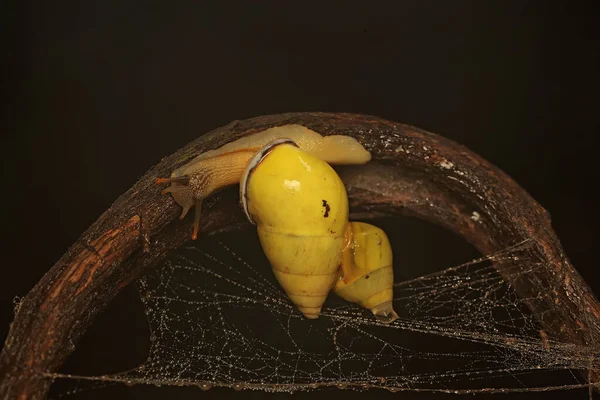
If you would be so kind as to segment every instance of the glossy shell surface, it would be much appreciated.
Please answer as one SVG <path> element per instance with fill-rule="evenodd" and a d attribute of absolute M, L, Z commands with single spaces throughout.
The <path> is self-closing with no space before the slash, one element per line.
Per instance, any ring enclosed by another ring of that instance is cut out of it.
<path fill-rule="evenodd" d="M 290 142 L 270 142 L 247 166 L 240 188 L 241 196 L 245 211 L 251 221 L 255 222 L 263 249 L 272 266 L 275 276 L 290 298 L 307 318 L 317 318 L 322 306 L 338 275 L 344 241 L 344 230 L 348 221 L 348 202 L 344 184 L 330 165 L 318 158 L 303 151 Z"/>

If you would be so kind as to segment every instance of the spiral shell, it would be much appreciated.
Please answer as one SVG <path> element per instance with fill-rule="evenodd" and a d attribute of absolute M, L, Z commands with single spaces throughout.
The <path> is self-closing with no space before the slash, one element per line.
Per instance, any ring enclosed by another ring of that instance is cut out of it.
<path fill-rule="evenodd" d="M 359 222 L 350 222 L 346 232 L 346 243 L 341 262 L 341 271 L 342 275 L 334 287 L 334 292 L 339 296 L 347 300 L 358 304 L 370 310 L 381 322 L 390 323 L 399 318 L 393 309 L 393 256 L 389 239 L 383 230 L 370 224 Z"/>
<path fill-rule="evenodd" d="M 344 242 L 344 231 L 348 221 L 348 202 L 344 184 L 330 165 L 318 158 L 301 150 L 290 139 L 278 139 L 268 144 L 249 161 L 240 183 L 240 196 L 243 208 L 250 221 L 256 224 L 262 248 L 270 263 L 276 278 L 288 296 L 306 318 L 314 319 L 319 317 L 322 306 L 337 278 Z"/>

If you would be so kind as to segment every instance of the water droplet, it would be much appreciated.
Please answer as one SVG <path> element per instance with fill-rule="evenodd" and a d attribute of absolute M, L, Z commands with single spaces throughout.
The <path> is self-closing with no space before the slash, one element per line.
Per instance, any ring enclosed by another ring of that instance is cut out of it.
<path fill-rule="evenodd" d="M 243 386 L 239 384 L 234 384 L 233 387 L 233 389 L 237 391 L 241 391 L 243 388 Z"/>
<path fill-rule="evenodd" d="M 210 390 L 213 386 L 213 384 L 209 383 L 204 383 L 200 385 L 201 390 L 206 391 Z"/>
<path fill-rule="evenodd" d="M 387 387 L 386 389 L 391 392 L 394 393 L 399 392 L 400 390 L 400 388 L 396 387 Z"/>

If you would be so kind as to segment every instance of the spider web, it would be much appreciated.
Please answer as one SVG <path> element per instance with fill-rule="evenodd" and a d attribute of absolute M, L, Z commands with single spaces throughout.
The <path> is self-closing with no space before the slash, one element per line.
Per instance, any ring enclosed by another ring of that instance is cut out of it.
<path fill-rule="evenodd" d="M 54 378 L 77 378 L 105 385 L 113 382 L 195 386 L 205 390 L 214 386 L 284 392 L 306 391 L 329 386 L 359 390 L 382 388 L 392 391 L 431 391 L 459 393 L 543 391 L 591 386 L 578 371 L 597 370 L 600 365 L 597 355 L 591 350 L 548 338 L 527 306 L 532 299 L 519 298 L 510 284 L 493 268 L 496 263 L 504 265 L 507 274 L 530 274 L 544 266 L 528 257 L 534 241 L 525 240 L 494 254 L 433 273 L 396 283 L 394 290 L 394 307 L 400 318 L 390 325 L 379 323 L 369 311 L 330 295 L 318 320 L 306 320 L 294 307 L 275 280 L 254 231 L 246 230 L 241 232 L 206 236 L 193 245 L 180 249 L 153 272 L 138 281 L 139 291 L 149 321 L 151 346 L 147 360 L 137 368 L 117 374 L 89 377 L 55 374 Z M 83 386 L 62 395 L 89 389 Z"/>

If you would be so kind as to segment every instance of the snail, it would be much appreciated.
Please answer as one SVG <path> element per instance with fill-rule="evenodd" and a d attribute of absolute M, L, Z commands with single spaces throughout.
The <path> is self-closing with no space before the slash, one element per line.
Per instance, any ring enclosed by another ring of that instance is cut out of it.
<path fill-rule="evenodd" d="M 301 125 L 286 125 L 268 129 L 227 144 L 217 149 L 203 153 L 172 173 L 170 178 L 159 178 L 156 183 L 172 183 L 163 193 L 171 193 L 176 202 L 182 206 L 181 219 L 196 205 L 192 240 L 197 237 L 203 199 L 221 188 L 240 183 L 240 202 L 249 221 L 256 225 L 262 248 L 270 263 L 276 278 L 292 302 L 309 320 L 319 317 L 323 303 L 332 289 L 341 297 L 370 310 L 379 320 L 388 323 L 398 318 L 392 307 L 392 289 L 393 279 L 391 246 L 384 231 L 369 224 L 348 221 L 348 201 L 344 184 L 330 165 L 363 164 L 371 159 L 370 153 L 351 137 L 336 135 L 325 137 Z"/>
<path fill-rule="evenodd" d="M 157 178 L 155 183 L 162 184 L 170 182 L 171 186 L 162 191 L 163 195 L 170 192 L 174 199 L 182 208 L 180 219 L 183 219 L 192 207 L 196 206 L 194 221 L 192 239 L 197 238 L 202 209 L 202 201 L 211 194 L 227 186 L 239 183 L 247 163 L 264 145 L 279 138 L 285 137 L 295 142 L 299 148 L 311 155 L 333 165 L 356 164 L 363 164 L 369 161 L 371 157 L 369 152 L 355 139 L 347 136 L 337 135 L 324 136 L 303 126 L 295 124 L 290 124 L 271 128 L 242 138 L 216 149 L 202 153 L 186 164 L 172 172 L 171 177 L 167 178 Z"/>
<path fill-rule="evenodd" d="M 345 243 L 341 261 L 340 276 L 333 289 L 336 294 L 346 300 L 356 303 L 372 312 L 379 321 L 386 323 L 391 323 L 399 317 L 393 309 L 393 258 L 391 245 L 387 236 L 383 230 L 373 225 L 361 222 L 350 222 L 346 228 Z"/>
<path fill-rule="evenodd" d="M 305 317 L 311 319 L 318 318 L 322 307 L 337 278 L 345 241 L 345 229 L 348 222 L 348 200 L 344 184 L 330 165 L 324 161 L 302 150 L 291 139 L 277 139 L 264 147 L 249 161 L 240 183 L 240 197 L 243 209 L 249 221 L 256 225 L 261 245 L 276 278 L 290 299 Z"/>
<path fill-rule="evenodd" d="M 344 184 L 333 168 L 323 161 L 305 152 L 289 139 L 278 139 L 266 145 L 248 163 L 240 183 L 240 202 L 249 221 L 256 225 L 262 248 L 270 263 L 276 278 L 290 299 L 307 319 L 318 318 L 323 304 L 332 288 L 341 297 L 370 310 L 382 322 L 389 323 L 398 318 L 392 307 L 393 286 L 392 252 L 390 243 L 384 231 L 370 224 L 348 221 L 348 201 Z"/>

